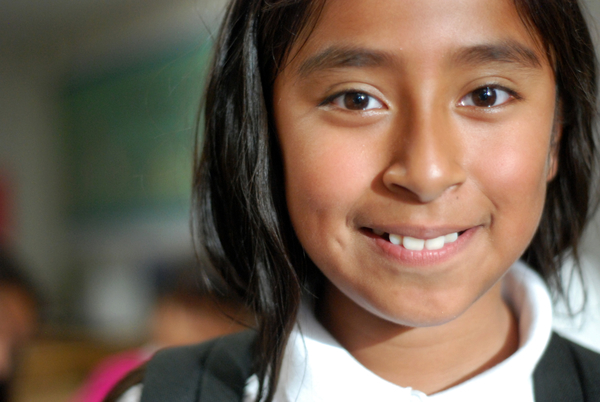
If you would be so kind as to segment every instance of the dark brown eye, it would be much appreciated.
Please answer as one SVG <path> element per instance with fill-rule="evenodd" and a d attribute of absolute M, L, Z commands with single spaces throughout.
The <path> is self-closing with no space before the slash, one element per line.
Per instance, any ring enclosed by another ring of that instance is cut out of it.
<path fill-rule="evenodd" d="M 484 107 L 489 107 L 493 106 L 496 102 L 497 96 L 495 89 L 488 87 L 484 87 L 486 88 L 481 88 L 473 92 L 472 96 L 473 98 L 473 102 L 475 106 Z"/>
<path fill-rule="evenodd" d="M 504 89 L 489 86 L 487 87 L 482 87 L 475 90 L 464 97 L 460 102 L 460 106 L 472 106 L 485 108 L 489 108 L 501 105 L 507 102 L 512 96 L 509 91 Z"/>
<path fill-rule="evenodd" d="M 363 93 L 352 92 L 348 93 L 344 96 L 344 103 L 346 108 L 353 110 L 365 110 L 369 103 L 369 96 Z"/>
<path fill-rule="evenodd" d="M 383 104 L 376 98 L 366 93 L 362 92 L 351 91 L 343 93 L 331 100 L 331 103 L 341 108 L 354 111 L 377 109 L 383 108 Z"/>

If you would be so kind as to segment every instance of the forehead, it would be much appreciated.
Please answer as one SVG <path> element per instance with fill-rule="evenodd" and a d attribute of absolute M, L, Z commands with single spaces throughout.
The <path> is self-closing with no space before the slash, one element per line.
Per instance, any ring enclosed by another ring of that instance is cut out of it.
<path fill-rule="evenodd" d="M 441 65 L 450 65 L 487 63 L 496 61 L 510 63 L 517 67 L 534 68 L 548 63 L 538 40 L 530 34 L 521 19 L 512 0 L 326 0 L 318 22 L 305 41 L 299 40 L 292 51 L 291 67 L 301 75 L 334 66 L 395 64 L 399 67 L 406 67 L 410 63 L 420 69 L 437 68 Z M 353 53 L 354 48 L 362 51 Z"/>

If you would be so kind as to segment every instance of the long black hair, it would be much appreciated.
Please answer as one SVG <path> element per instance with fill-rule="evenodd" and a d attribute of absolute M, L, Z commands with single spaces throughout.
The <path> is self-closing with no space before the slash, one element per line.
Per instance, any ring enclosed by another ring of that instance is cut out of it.
<path fill-rule="evenodd" d="M 286 208 L 282 162 L 272 115 L 272 87 L 275 79 L 291 56 L 290 50 L 297 40 L 304 41 L 317 22 L 325 0 L 233 0 L 228 8 L 218 38 L 204 101 L 203 127 L 199 127 L 199 137 L 196 154 L 193 200 L 193 226 L 200 255 L 232 293 L 246 301 L 257 316 L 257 334 L 255 369 L 260 384 L 257 400 L 271 401 L 277 384 L 284 348 L 295 321 L 302 294 L 315 291 L 324 281 L 321 273 L 306 256 L 293 230 Z M 524 23 L 545 48 L 549 59 L 554 66 L 560 111 L 559 116 L 562 132 L 558 146 L 559 168 L 556 177 L 549 185 L 541 225 L 523 257 L 560 295 L 563 291 L 560 278 L 561 266 L 565 257 L 570 254 L 577 260 L 578 242 L 594 208 L 597 188 L 592 185 L 597 154 L 593 132 L 596 113 L 596 60 L 593 45 L 577 0 L 513 0 Z"/>

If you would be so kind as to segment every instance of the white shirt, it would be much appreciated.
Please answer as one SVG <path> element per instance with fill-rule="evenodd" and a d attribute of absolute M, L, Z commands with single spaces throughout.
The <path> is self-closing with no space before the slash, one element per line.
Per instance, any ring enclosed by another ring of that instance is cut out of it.
<path fill-rule="evenodd" d="M 532 374 L 548 343 L 552 329 L 552 305 L 545 283 L 536 273 L 521 262 L 516 262 L 503 279 L 503 295 L 514 311 L 519 324 L 520 343 L 519 348 L 512 356 L 488 370 L 450 389 L 428 396 L 421 392 L 393 384 L 379 377 L 364 367 L 323 328 L 307 308 L 302 309 L 285 351 L 278 387 L 274 398 L 274 402 L 329 402 L 334 401 L 355 402 L 376 401 L 410 402 L 414 401 L 453 402 L 479 401 L 494 402 L 534 402 Z M 257 377 L 252 376 L 246 386 L 244 402 L 254 402 L 258 385 Z"/>
<path fill-rule="evenodd" d="M 550 339 L 552 328 L 552 305 L 545 283 L 536 273 L 521 262 L 516 262 L 503 279 L 503 295 L 515 314 L 519 323 L 520 347 L 512 356 L 488 370 L 450 389 L 428 396 L 417 390 L 398 386 L 379 377 L 364 367 L 323 328 L 307 308 L 302 308 L 284 354 L 279 382 L 273 402 L 331 402 L 335 401 L 354 402 L 376 401 L 413 402 L 419 401 L 442 402 L 466 402 L 470 401 L 503 402 L 534 402 L 532 374 Z M 251 376 L 245 388 L 244 402 L 254 402 L 258 385 L 257 376 Z M 142 384 L 130 388 L 118 402 L 140 402 Z"/>

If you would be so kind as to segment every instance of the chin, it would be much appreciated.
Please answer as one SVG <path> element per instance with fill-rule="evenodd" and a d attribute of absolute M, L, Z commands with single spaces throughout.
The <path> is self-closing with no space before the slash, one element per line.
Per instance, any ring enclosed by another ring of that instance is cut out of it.
<path fill-rule="evenodd" d="M 377 314 L 377 312 L 372 312 L 384 320 L 403 327 L 420 328 L 440 326 L 451 322 L 461 316 L 464 311 L 457 312 L 445 310 L 439 310 L 435 311 L 415 312 L 405 312 L 401 314 Z"/>
<path fill-rule="evenodd" d="M 442 304 L 438 303 L 419 303 L 419 305 L 405 301 L 399 302 L 393 305 L 387 303 L 384 305 L 377 303 L 355 300 L 357 305 L 370 316 L 379 320 L 381 324 L 388 323 L 404 327 L 433 327 L 446 324 L 458 318 L 469 308 L 470 304 L 466 305 L 458 303 L 446 303 Z"/>

